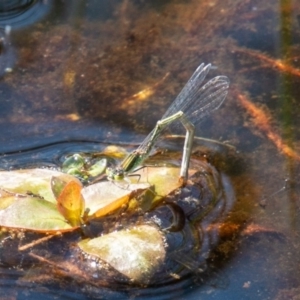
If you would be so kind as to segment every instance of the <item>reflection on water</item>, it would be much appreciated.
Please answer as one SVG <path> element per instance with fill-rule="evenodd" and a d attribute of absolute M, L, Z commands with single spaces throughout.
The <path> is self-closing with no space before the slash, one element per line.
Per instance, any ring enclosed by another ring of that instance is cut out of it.
<path fill-rule="evenodd" d="M 8 73 L 12 71 L 16 60 L 16 56 L 15 51 L 11 44 L 10 37 L 10 35 L 11 27 L 7 25 L 4 29 L 0 29 L 0 77 L 4 75 L 6 73 Z"/>
<path fill-rule="evenodd" d="M 20 164 L 32 165 L 30 151 L 18 153 L 19 150 L 48 146 L 35 151 L 34 159 L 50 165 L 56 162 L 60 155 L 78 149 L 95 152 L 102 146 L 95 142 L 111 143 L 140 141 L 143 134 L 149 131 L 178 93 L 199 62 L 210 62 L 216 67 L 211 76 L 223 74 L 228 76 L 232 83 L 232 90 L 223 107 L 201 126 L 200 135 L 229 142 L 236 147 L 237 153 L 229 153 L 221 148 L 212 152 L 213 145 L 207 145 L 206 155 L 212 164 L 228 176 L 233 185 L 237 200 L 224 228 L 222 238 L 209 261 L 214 262 L 210 278 L 179 283 L 180 288 L 185 291 L 186 299 L 233 299 L 232 295 L 241 299 L 285 299 L 297 294 L 300 288 L 298 264 L 299 230 L 299 136 L 299 96 L 300 62 L 299 58 L 300 28 L 299 23 L 300 1 L 220 1 L 156 1 L 152 2 L 123 0 L 95 1 L 10 1 L 11 5 L 30 2 L 29 11 L 36 5 L 41 10 L 28 22 L 27 12 L 4 15 L 0 13 L 1 26 L 11 25 L 12 29 L 7 47 L 7 35 L 1 33 L 0 56 L 0 113 L 0 153 L 11 152 L 1 157 L 2 168 L 16 167 Z M 14 72 L 4 72 L 6 60 L 11 63 Z M 13 59 L 5 56 L 12 48 L 15 52 Z M 135 97 L 141 90 L 146 97 Z M 42 12 L 41 6 L 47 7 L 48 14 Z M 278 193 L 288 180 L 287 188 Z M 82 142 L 79 148 L 72 141 Z M 4 18 L 11 16 L 10 25 Z M 165 287 L 166 299 L 169 287 Z"/>

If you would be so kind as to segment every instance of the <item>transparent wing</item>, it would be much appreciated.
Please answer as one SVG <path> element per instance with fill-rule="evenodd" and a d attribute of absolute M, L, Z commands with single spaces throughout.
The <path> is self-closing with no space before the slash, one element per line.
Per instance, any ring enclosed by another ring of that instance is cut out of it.
<path fill-rule="evenodd" d="M 229 84 L 229 79 L 225 76 L 217 76 L 212 79 L 202 86 L 201 87 L 197 86 L 197 89 L 190 95 L 185 99 L 184 104 L 179 111 L 183 111 L 186 116 L 195 126 L 197 129 L 197 124 L 199 124 L 202 119 L 211 114 L 215 110 L 219 108 L 225 99 L 228 92 Z M 175 133 L 180 125 L 178 121 L 177 121 L 170 125 L 171 131 Z"/>
<path fill-rule="evenodd" d="M 188 105 L 188 103 L 190 103 L 192 99 L 195 99 L 198 90 L 209 71 L 211 67 L 211 64 L 204 66 L 204 63 L 201 63 L 195 71 L 182 90 L 170 106 L 165 113 L 162 118 L 163 119 L 172 115 L 181 110 L 182 112 Z"/>
<path fill-rule="evenodd" d="M 219 108 L 228 93 L 229 83 L 229 79 L 225 76 L 217 76 L 207 82 L 206 84 L 202 85 L 203 81 L 211 68 L 211 64 L 205 65 L 202 63 L 197 69 L 171 105 L 161 119 L 164 119 L 180 111 L 184 112 L 187 117 L 195 126 L 205 117 L 209 115 L 213 111 Z M 147 148 L 150 142 L 154 142 L 152 138 L 153 130 L 144 140 L 137 150 L 142 151 Z M 168 126 L 174 134 L 181 131 L 182 124 L 179 121 L 176 121 Z"/>

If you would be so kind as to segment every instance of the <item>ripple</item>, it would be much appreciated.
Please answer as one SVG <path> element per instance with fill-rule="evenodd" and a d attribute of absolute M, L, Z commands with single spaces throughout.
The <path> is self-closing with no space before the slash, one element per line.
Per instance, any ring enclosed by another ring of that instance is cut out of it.
<path fill-rule="evenodd" d="M 14 28 L 22 28 L 31 24 L 32 24 L 41 19 L 48 14 L 52 7 L 53 1 L 47 0 L 49 1 L 37 0 L 12 0 L 8 1 L 1 1 L 0 6 L 0 27 L 4 27 L 8 25 L 12 26 Z"/>

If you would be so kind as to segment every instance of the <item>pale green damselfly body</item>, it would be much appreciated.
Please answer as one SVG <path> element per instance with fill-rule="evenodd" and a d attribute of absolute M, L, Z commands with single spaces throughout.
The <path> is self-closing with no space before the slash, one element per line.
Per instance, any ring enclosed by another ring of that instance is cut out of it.
<path fill-rule="evenodd" d="M 187 179 L 190 158 L 192 149 L 195 127 L 203 118 L 207 116 L 213 111 L 219 108 L 228 93 L 229 83 L 229 79 L 225 76 L 218 76 L 213 78 L 203 85 L 202 84 L 211 67 L 211 64 L 204 65 L 203 62 L 197 69 L 179 94 L 163 116 L 157 123 L 155 127 L 136 150 L 127 155 L 123 161 L 116 168 L 107 168 L 107 172 L 108 179 L 115 180 L 122 180 L 129 173 L 131 173 L 143 164 L 144 160 L 148 157 L 152 148 L 157 140 L 168 126 L 173 127 L 173 122 L 180 121 L 186 130 L 186 133 L 181 166 L 180 176 L 185 180 Z"/>

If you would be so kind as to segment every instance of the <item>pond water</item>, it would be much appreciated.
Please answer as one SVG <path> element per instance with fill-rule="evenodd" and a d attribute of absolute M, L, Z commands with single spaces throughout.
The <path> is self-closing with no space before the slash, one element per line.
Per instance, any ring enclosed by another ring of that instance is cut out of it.
<path fill-rule="evenodd" d="M 180 1 L 109 0 L 69 1 L 58 0 L 12 1 L 0 5 L 0 167 L 5 170 L 36 166 L 53 166 L 61 163 L 61 158 L 70 153 L 101 151 L 106 145 L 119 145 L 132 149 L 140 143 L 162 115 L 201 62 L 213 64 L 210 76 L 225 75 L 230 78 L 231 86 L 226 100 L 220 109 L 201 123 L 196 135 L 222 142 L 227 145 L 197 141 L 194 150 L 205 154 L 218 171 L 225 175 L 233 189 L 236 200 L 226 219 L 220 220 L 221 239 L 208 260 L 210 275 L 202 277 L 196 275 L 187 281 L 178 281 L 176 287 L 166 286 L 132 289 L 132 294 L 111 294 L 116 299 L 130 296 L 139 299 L 251 299 L 293 299 L 300 295 L 299 249 L 300 245 L 300 186 L 299 179 L 300 143 L 300 99 L 300 2 L 295 0 L 275 1 L 242 0 Z M 32 283 L 16 288 L 15 283 L 19 275 L 17 268 L 7 268 L 1 263 L 1 291 L 10 299 L 51 299 L 57 295 L 66 299 L 89 299 L 90 294 L 52 290 Z M 162 143 L 160 149 L 171 148 L 180 151 L 176 144 Z M 106 291 L 100 297 L 109 298 L 110 292 Z"/>

